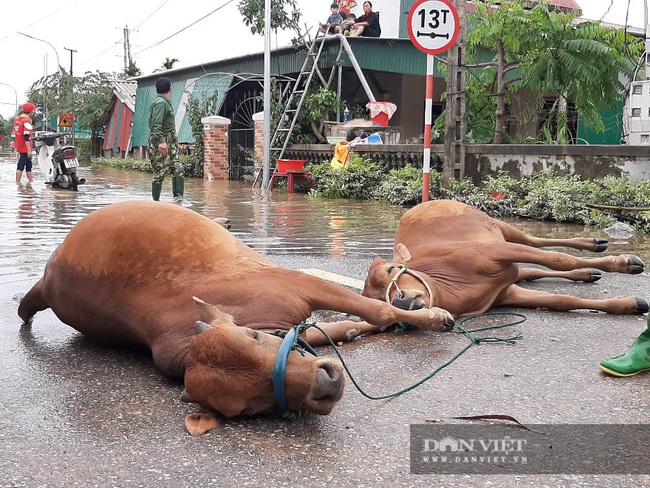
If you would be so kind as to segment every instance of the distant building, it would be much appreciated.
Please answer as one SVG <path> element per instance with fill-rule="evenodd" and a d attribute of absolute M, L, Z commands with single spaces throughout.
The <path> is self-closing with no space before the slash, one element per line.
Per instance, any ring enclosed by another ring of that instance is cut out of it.
<path fill-rule="evenodd" d="M 135 111 L 136 91 L 138 86 L 136 81 L 120 80 L 116 80 L 111 83 L 113 89 L 113 93 L 108 107 L 101 122 L 105 125 L 105 133 L 102 152 L 105 157 L 119 157 L 124 158 L 131 152 L 132 122 Z"/>

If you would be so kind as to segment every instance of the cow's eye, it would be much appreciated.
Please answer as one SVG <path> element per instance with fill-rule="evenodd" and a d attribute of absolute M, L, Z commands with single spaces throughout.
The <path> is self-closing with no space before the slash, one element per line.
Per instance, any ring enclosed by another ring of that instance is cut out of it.
<path fill-rule="evenodd" d="M 257 331 L 253 331 L 252 336 L 254 340 L 259 341 L 259 333 Z"/>
<path fill-rule="evenodd" d="M 387 273 L 389 274 L 397 267 L 394 265 L 388 265 L 387 269 Z"/>

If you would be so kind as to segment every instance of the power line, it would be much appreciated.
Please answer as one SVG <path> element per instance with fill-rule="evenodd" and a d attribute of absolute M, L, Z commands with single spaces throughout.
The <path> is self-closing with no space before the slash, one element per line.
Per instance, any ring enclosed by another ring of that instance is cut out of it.
<path fill-rule="evenodd" d="M 114 48 L 115 45 L 123 41 L 123 36 L 115 41 L 108 47 L 99 53 L 91 57 L 79 64 L 81 66 L 90 62 L 94 60 L 108 51 Z M 169 0 L 165 0 L 134 28 L 135 29 L 141 26 L 147 21 L 156 13 L 166 4 L 167 4 Z"/>
<path fill-rule="evenodd" d="M 71 5 L 77 2 L 79 0 L 72 0 L 71 2 L 35 20 L 29 24 L 20 28 L 19 30 L 24 30 L 28 28 L 45 19 L 51 19 L 52 16 L 62 10 L 67 8 Z M 0 37 L 0 42 L 7 38 L 19 32 L 17 30 L 1 38 Z"/>
<path fill-rule="evenodd" d="M 159 45 L 182 32 L 195 25 L 206 18 L 220 10 L 236 0 L 228 0 L 227 2 L 218 7 L 214 10 L 195 21 L 187 26 L 172 34 L 164 39 L 153 44 L 139 51 L 134 54 L 135 55 L 139 54 L 147 50 Z"/>
<path fill-rule="evenodd" d="M 139 28 L 141 26 L 163 7 L 169 0 L 165 0 L 163 3 L 154 10 L 141 22 L 135 27 L 133 28 L 135 29 Z"/>

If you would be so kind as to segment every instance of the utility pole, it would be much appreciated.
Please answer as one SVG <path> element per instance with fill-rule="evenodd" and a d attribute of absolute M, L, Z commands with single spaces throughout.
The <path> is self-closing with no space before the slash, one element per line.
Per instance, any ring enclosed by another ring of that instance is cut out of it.
<path fill-rule="evenodd" d="M 127 24 L 123 30 L 124 34 L 124 67 L 125 73 L 128 72 L 128 69 L 131 62 L 130 43 L 129 39 L 129 35 L 130 31 Z"/>
<path fill-rule="evenodd" d="M 73 76 L 73 53 L 77 52 L 78 51 L 69 48 L 65 48 L 64 46 L 64 49 L 69 51 L 70 53 L 70 76 Z"/>
<path fill-rule="evenodd" d="M 74 147 L 75 143 L 75 126 L 76 124 L 75 117 L 76 119 L 74 107 L 72 107 L 71 113 L 73 114 L 72 121 L 71 120 L 72 125 L 71 130 L 72 144 Z M 77 52 L 78 51 L 68 48 L 63 47 L 65 48 L 64 49 L 69 51 L 70 53 L 70 75 L 72 79 L 73 77 L 73 53 Z M 74 79 L 73 82 L 74 84 Z"/>
<path fill-rule="evenodd" d="M 466 0 L 453 0 L 459 19 L 459 32 L 456 42 L 447 53 L 447 73 L 445 123 L 445 147 L 443 165 L 443 186 L 449 189 L 452 179 L 462 180 L 465 174 L 465 147 L 464 143 L 465 129 L 464 119 L 466 103 L 466 55 L 465 50 L 466 26 Z"/>

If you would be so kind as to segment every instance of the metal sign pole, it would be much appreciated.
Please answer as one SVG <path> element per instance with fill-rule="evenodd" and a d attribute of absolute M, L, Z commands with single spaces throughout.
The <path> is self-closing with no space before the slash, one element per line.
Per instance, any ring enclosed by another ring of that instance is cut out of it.
<path fill-rule="evenodd" d="M 415 47 L 427 55 L 426 81 L 424 117 L 423 166 L 423 181 L 422 202 L 428 201 L 430 197 L 430 174 L 431 146 L 434 70 L 434 55 L 447 51 L 456 41 L 459 31 L 459 19 L 456 9 L 450 0 L 417 0 L 411 8 L 408 16 L 407 25 L 410 39 Z"/>
<path fill-rule="evenodd" d="M 271 0 L 265 0 L 265 7 L 264 46 L 264 104 L 263 111 L 264 115 L 263 128 L 263 175 L 261 187 L 264 194 L 268 191 L 270 175 L 270 149 L 271 105 L 271 85 L 270 81 L 271 63 Z"/>
<path fill-rule="evenodd" d="M 430 167 L 431 153 L 430 148 L 431 144 L 432 122 L 433 96 L 434 76 L 433 77 L 434 63 L 434 55 L 427 53 L 426 87 L 425 91 L 424 136 L 423 147 L 424 145 L 423 158 L 423 179 L 422 202 L 428 201 L 430 197 Z"/>

